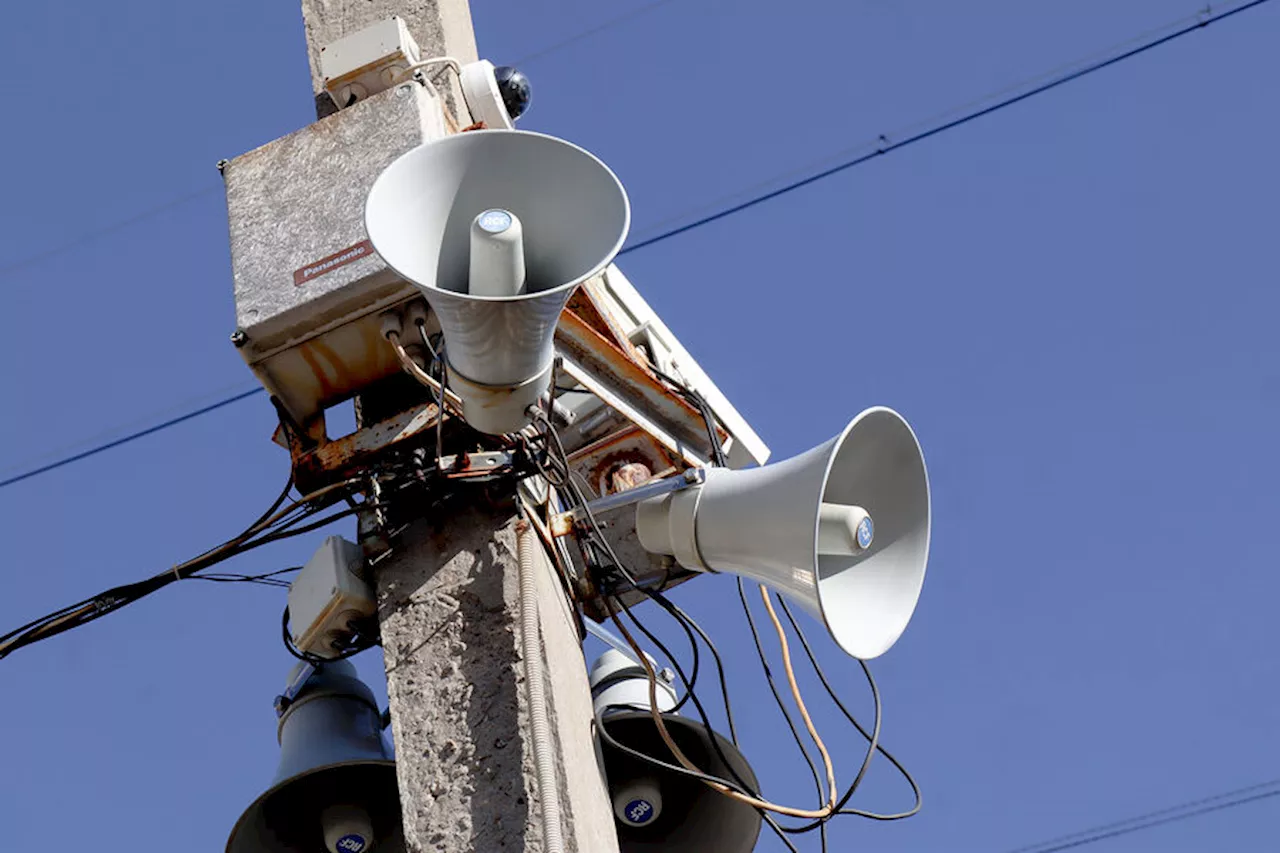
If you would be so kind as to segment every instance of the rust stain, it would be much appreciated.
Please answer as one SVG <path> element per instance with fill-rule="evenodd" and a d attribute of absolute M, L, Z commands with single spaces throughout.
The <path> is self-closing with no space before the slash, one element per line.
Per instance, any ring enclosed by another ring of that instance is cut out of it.
<path fill-rule="evenodd" d="M 625 388 L 642 397 L 650 408 L 661 406 L 680 417 L 690 436 L 698 436 L 697 441 L 689 441 L 694 446 L 706 445 L 705 428 L 701 413 L 681 396 L 670 389 L 647 369 L 597 331 L 574 311 L 566 309 L 561 316 L 556 335 L 556 340 L 577 358 L 587 363 L 596 365 L 599 373 L 615 376 Z M 717 426 L 721 440 L 727 439 L 728 433 Z"/>
<path fill-rule="evenodd" d="M 333 387 L 329 380 L 325 370 L 317 357 L 317 353 L 313 351 L 312 343 L 303 343 L 297 347 L 298 354 L 308 365 L 320 388 L 320 396 L 323 400 L 333 396 L 335 392 Z"/>
<path fill-rule="evenodd" d="M 348 435 L 307 450 L 300 449 L 292 453 L 295 475 L 301 488 L 308 488 L 336 480 L 362 469 L 375 458 L 391 448 L 408 445 L 417 440 L 425 440 L 431 436 L 438 418 L 438 409 L 433 403 L 425 403 Z"/>
<path fill-rule="evenodd" d="M 322 337 L 311 342 L 310 345 L 315 351 L 329 365 L 334 379 L 329 386 L 332 390 L 328 393 L 335 393 L 342 394 L 349 390 L 352 384 L 352 378 L 347 371 L 345 363 L 339 355 L 327 344 Z"/>

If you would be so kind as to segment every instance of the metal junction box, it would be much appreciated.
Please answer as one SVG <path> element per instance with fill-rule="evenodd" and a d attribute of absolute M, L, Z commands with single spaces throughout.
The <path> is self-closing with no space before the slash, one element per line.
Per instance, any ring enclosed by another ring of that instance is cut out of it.
<path fill-rule="evenodd" d="M 385 308 L 416 298 L 420 292 L 391 272 L 372 248 L 364 227 L 365 198 L 373 181 L 388 164 L 404 152 L 444 136 L 453 124 L 430 89 L 408 82 L 378 94 L 300 130 L 223 164 L 228 209 L 237 327 L 236 342 L 243 357 L 264 386 L 299 424 L 306 426 L 327 408 L 400 369 L 392 348 L 382 339 L 378 317 Z"/>

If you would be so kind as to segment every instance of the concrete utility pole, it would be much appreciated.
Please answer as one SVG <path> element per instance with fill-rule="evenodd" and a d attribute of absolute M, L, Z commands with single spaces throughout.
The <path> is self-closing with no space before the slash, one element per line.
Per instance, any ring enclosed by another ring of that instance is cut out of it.
<path fill-rule="evenodd" d="M 321 49 L 339 39 L 381 20 L 396 16 L 404 20 L 422 51 L 422 57 L 451 56 L 464 64 L 478 58 L 468 0 L 301 0 L 317 115 L 321 119 L 338 109 L 324 90 L 319 60 Z M 463 102 L 456 82 L 443 68 L 428 73 L 457 116 Z"/>
<path fill-rule="evenodd" d="M 407 850 L 411 853 L 431 851 L 543 851 L 542 802 L 533 754 L 530 713 L 523 677 L 515 511 L 453 503 L 448 515 L 418 522 L 400 535 L 395 552 L 377 566 L 376 579 Z M 580 853 L 616 853 L 618 846 L 612 808 L 599 768 L 593 733 L 592 707 L 575 616 L 540 542 L 533 542 L 546 698 L 565 850 Z M 451 55 L 463 63 L 478 58 L 467 0 L 301 0 L 319 116 L 333 112 L 317 68 L 321 47 L 393 14 L 403 18 L 426 56 Z M 451 77 L 435 77 L 461 125 L 471 123 Z"/>

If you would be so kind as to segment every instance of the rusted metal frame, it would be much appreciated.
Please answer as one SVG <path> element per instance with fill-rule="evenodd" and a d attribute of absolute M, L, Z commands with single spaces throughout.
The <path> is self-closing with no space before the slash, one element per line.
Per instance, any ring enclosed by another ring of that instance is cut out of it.
<path fill-rule="evenodd" d="M 587 281 L 574 292 L 566 307 L 585 323 L 645 368 L 636 349 L 597 291 L 605 286 L 602 277 L 596 277 Z"/>
<path fill-rule="evenodd" d="M 435 403 L 426 402 L 374 424 L 366 426 L 347 436 L 323 442 L 313 447 L 303 448 L 290 441 L 290 450 L 295 479 L 303 489 L 308 484 L 321 484 L 363 472 L 376 460 L 391 449 L 406 447 L 416 442 L 426 443 L 437 423 L 439 410 Z"/>
<path fill-rule="evenodd" d="M 576 450 L 569 454 L 568 461 L 594 490 L 597 495 L 603 495 L 606 490 L 601 488 L 606 476 L 619 466 L 636 461 L 649 468 L 652 477 L 665 476 L 687 467 L 687 463 L 655 437 L 634 424 L 630 424 Z"/>
<path fill-rule="evenodd" d="M 655 437 L 691 465 L 704 465 L 711 454 L 705 424 L 699 411 L 644 368 L 631 356 L 613 344 L 572 311 L 566 310 L 561 316 L 556 337 L 565 372 L 625 417 Z M 722 440 L 727 440 L 728 434 L 716 427 Z"/>

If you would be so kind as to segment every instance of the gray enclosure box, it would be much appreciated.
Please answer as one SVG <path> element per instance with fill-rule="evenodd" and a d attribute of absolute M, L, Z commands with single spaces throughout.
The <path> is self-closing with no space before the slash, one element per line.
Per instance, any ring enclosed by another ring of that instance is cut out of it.
<path fill-rule="evenodd" d="M 394 352 L 381 337 L 378 317 L 383 310 L 419 296 L 419 291 L 389 270 L 368 241 L 364 223 L 365 198 L 374 180 L 398 155 L 449 133 L 441 102 L 429 88 L 413 82 L 397 86 L 224 164 L 227 199 L 239 348 L 252 371 L 298 423 L 306 425 L 329 406 L 348 398 L 365 386 L 400 370 Z"/>

